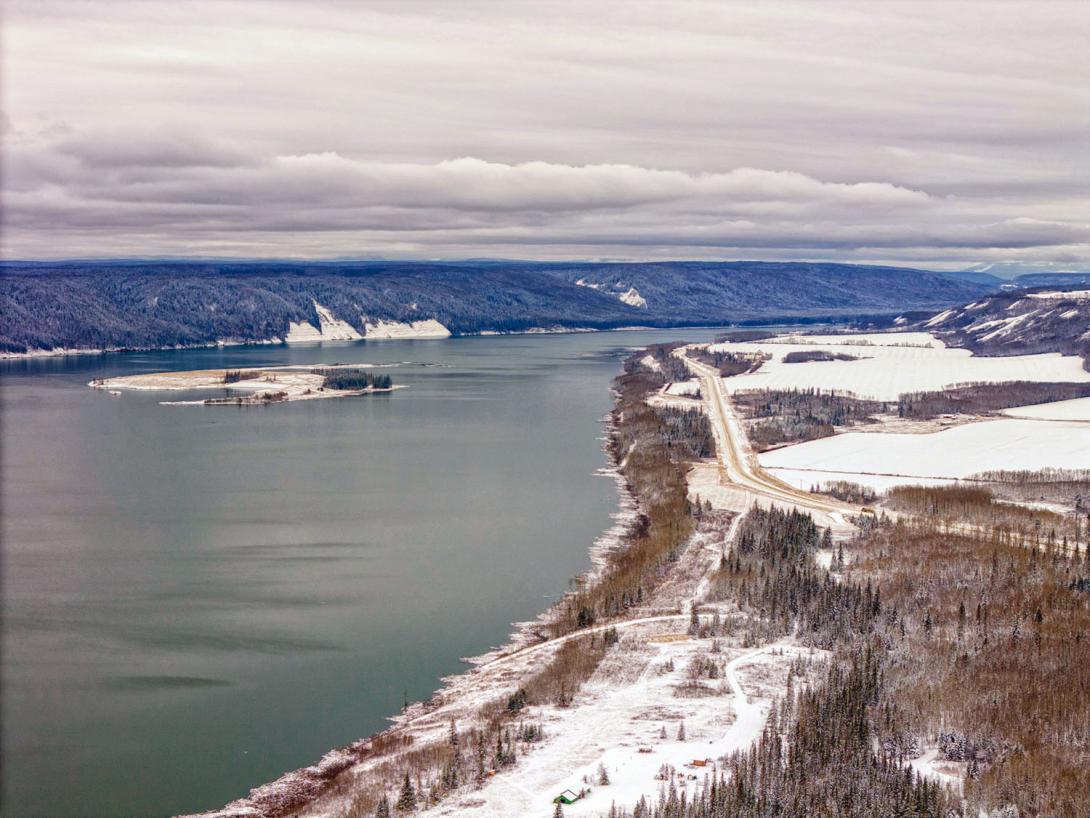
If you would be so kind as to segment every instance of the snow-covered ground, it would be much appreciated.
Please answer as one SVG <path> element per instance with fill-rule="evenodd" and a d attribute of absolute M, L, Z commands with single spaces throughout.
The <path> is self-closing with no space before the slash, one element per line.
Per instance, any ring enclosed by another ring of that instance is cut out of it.
<path fill-rule="evenodd" d="M 1037 382 L 1066 381 L 1089 382 L 1090 376 L 1079 357 L 1050 354 L 998 357 L 979 357 L 964 349 L 948 348 L 927 332 L 817 336 L 781 336 L 767 341 L 717 344 L 711 349 L 747 353 L 763 352 L 771 356 L 758 371 L 725 379 L 726 390 L 811 388 L 839 391 L 881 400 L 896 400 L 902 392 L 936 390 L 962 383 L 1024 380 Z M 857 356 L 855 361 L 821 361 L 785 364 L 782 358 L 791 351 L 810 351 L 821 349 Z"/>
<path fill-rule="evenodd" d="M 1070 299 L 1079 300 L 1090 299 L 1090 290 L 1072 290 L 1070 291 L 1048 291 L 1028 294 L 1028 297 L 1037 299 L 1050 300 L 1065 300 Z"/>
<path fill-rule="evenodd" d="M 849 346 L 910 347 L 945 348 L 945 344 L 928 332 L 897 332 L 895 333 L 849 333 L 815 334 L 785 333 L 757 343 L 762 344 L 777 344 L 802 345 L 808 348 L 831 346 Z M 734 344 L 723 344 L 713 347 L 717 349 L 732 346 Z"/>
<path fill-rule="evenodd" d="M 1090 397 L 1025 406 L 1015 407 L 1003 410 L 1002 414 L 1017 418 L 1028 418 L 1046 420 L 1075 421 L 1090 422 Z"/>
<path fill-rule="evenodd" d="M 563 808 L 566 816 L 600 816 L 608 812 L 612 803 L 629 808 L 643 795 L 653 802 L 667 782 L 658 777 L 664 764 L 675 769 L 669 780 L 694 795 L 722 757 L 752 744 L 763 728 L 773 696 L 782 693 L 788 669 L 795 658 L 812 652 L 782 642 L 754 650 L 726 649 L 720 654 L 710 653 L 712 640 L 699 640 L 680 635 L 644 635 L 627 637 L 606 659 L 569 708 L 544 708 L 539 715 L 548 739 L 524 757 L 516 767 L 493 778 L 485 788 L 434 810 L 434 815 L 509 818 L 547 818 L 553 814 L 553 798 L 564 790 L 589 790 L 584 798 Z M 687 681 L 689 662 L 707 656 L 719 658 L 725 668 L 723 678 L 703 681 L 710 693 L 700 698 L 679 697 L 675 691 Z M 610 784 L 599 785 L 599 766 L 606 768 Z M 712 759 L 708 767 L 687 767 L 692 761 Z M 678 729 L 684 722 L 686 738 L 678 740 Z"/>
<path fill-rule="evenodd" d="M 673 396 L 700 396 L 700 385 L 698 380 L 693 379 L 687 381 L 673 382 L 666 388 L 666 393 Z"/>
<path fill-rule="evenodd" d="M 918 758 L 909 761 L 910 767 L 918 774 L 933 781 L 952 787 L 959 792 L 962 785 L 962 772 L 967 765 L 963 763 L 952 762 L 940 759 L 938 748 L 931 747 Z"/>
<path fill-rule="evenodd" d="M 624 284 L 609 285 L 585 281 L 585 278 L 580 278 L 574 283 L 578 286 L 589 288 L 611 295 L 626 304 L 640 308 L 646 308 L 647 304 L 646 300 L 633 285 L 624 290 Z"/>
<path fill-rule="evenodd" d="M 1035 470 L 1048 467 L 1078 469 L 1090 465 L 1090 425 L 1077 422 L 1027 420 L 1010 418 L 985 421 L 963 425 L 930 434 L 845 433 L 763 453 L 758 458 L 762 466 L 784 481 L 801 488 L 833 480 L 848 480 L 882 490 L 904 483 L 943 483 L 942 478 L 962 478 L 986 470 Z"/>

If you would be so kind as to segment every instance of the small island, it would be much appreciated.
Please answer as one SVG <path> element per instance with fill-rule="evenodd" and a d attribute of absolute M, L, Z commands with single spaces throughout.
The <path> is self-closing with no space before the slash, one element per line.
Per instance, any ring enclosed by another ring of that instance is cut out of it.
<path fill-rule="evenodd" d="M 217 369 L 154 373 L 94 379 L 87 385 L 116 395 L 119 390 L 164 391 L 186 391 L 222 388 L 227 392 L 240 393 L 187 401 L 163 401 L 163 405 L 224 405 L 237 406 L 264 405 L 302 400 L 355 396 L 380 392 L 390 392 L 398 388 L 388 374 L 375 374 L 372 367 L 336 364 L 327 366 L 311 365 L 294 365 L 232 369 Z"/>

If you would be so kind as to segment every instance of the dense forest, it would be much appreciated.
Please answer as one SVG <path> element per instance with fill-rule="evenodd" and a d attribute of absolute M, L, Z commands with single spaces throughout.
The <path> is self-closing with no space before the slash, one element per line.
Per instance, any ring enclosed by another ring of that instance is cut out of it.
<path fill-rule="evenodd" d="M 978 414 L 1027 405 L 1079 398 L 1090 396 L 1090 383 L 1065 382 L 1049 383 L 1019 381 L 1015 382 L 968 384 L 937 391 L 903 393 L 898 400 L 897 413 L 900 417 L 918 419 L 934 418 L 940 415 L 961 413 Z"/>
<path fill-rule="evenodd" d="M 732 552 L 725 555 L 712 587 L 712 600 L 733 601 L 750 614 L 746 638 L 754 644 L 792 632 L 803 642 L 833 651 L 829 667 L 817 684 L 793 686 L 789 677 L 787 693 L 771 714 L 763 734 L 753 747 L 733 754 L 691 801 L 669 786 L 655 804 L 642 800 L 630 809 L 613 809 L 614 818 L 868 818 L 875 816 L 945 818 L 954 802 L 947 792 L 913 774 L 896 754 L 880 750 L 886 715 L 894 705 L 887 679 L 888 653 L 879 634 L 884 611 L 882 596 L 872 584 L 835 579 L 812 560 L 820 546 L 831 547 L 831 539 L 804 513 L 753 508 L 744 519 Z"/>
<path fill-rule="evenodd" d="M 369 370 L 358 368 L 343 368 L 318 368 L 311 370 L 312 373 L 324 376 L 323 387 L 336 390 L 357 390 L 372 389 L 384 390 L 392 388 L 392 378 L 386 374 L 375 374 Z"/>
<path fill-rule="evenodd" d="M 852 317 L 949 306 L 988 292 L 988 287 L 918 270 L 831 264 L 666 262 L 629 264 L 496 262 L 482 263 L 366 262 L 7 262 L 0 265 L 0 351 L 59 348 L 147 348 L 200 345 L 226 341 L 261 341 L 284 338 L 292 321 L 320 325 L 315 302 L 365 335 L 367 322 L 437 320 L 455 334 L 522 331 L 532 328 L 613 328 L 623 326 L 677 326 L 719 324 L 791 317 L 812 320 L 833 316 Z M 619 297 L 635 288 L 645 303 L 628 303 Z"/>
<path fill-rule="evenodd" d="M 747 420 L 747 437 L 758 452 L 781 444 L 815 439 L 832 435 L 837 427 L 845 427 L 874 420 L 874 416 L 889 411 L 891 406 L 883 402 L 857 398 L 835 392 L 812 389 L 793 389 L 789 390 L 749 390 L 736 393 L 732 398 L 741 416 Z"/>
<path fill-rule="evenodd" d="M 826 675 L 817 685 L 789 687 L 754 748 L 734 754 L 693 801 L 669 787 L 656 802 L 612 811 L 614 818 L 796 818 L 855 816 L 1041 816 L 1084 817 L 1090 785 L 1090 708 L 1090 558 L 1085 525 L 1076 518 L 997 503 L 986 489 L 925 488 L 898 489 L 894 505 L 914 515 L 897 523 L 875 518 L 837 550 L 832 573 L 817 568 L 811 558 L 821 535 L 807 516 L 792 512 L 751 510 L 713 585 L 714 599 L 735 600 L 756 617 L 749 636 L 755 642 L 792 631 L 804 642 L 833 651 Z M 915 774 L 906 763 L 929 747 L 965 781 L 960 794 Z"/>

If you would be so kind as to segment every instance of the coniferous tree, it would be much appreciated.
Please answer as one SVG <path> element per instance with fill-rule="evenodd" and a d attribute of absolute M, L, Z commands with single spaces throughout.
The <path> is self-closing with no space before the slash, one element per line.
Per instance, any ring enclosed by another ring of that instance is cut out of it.
<path fill-rule="evenodd" d="M 402 812 L 410 812 L 415 810 L 417 805 L 416 793 L 409 776 L 406 771 L 397 804 L 398 810 Z"/>

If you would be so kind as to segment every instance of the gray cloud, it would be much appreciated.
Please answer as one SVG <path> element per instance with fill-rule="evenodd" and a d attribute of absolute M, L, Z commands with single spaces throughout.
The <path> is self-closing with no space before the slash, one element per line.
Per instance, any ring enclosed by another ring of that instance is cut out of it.
<path fill-rule="evenodd" d="M 947 265 L 1002 259 L 1090 261 L 1090 59 L 1085 48 L 1090 12 L 1082 3 L 926 4 L 810 3 L 642 5 L 449 3 L 375 4 L 273 0 L 260 4 L 197 0 L 191 3 L 43 0 L 10 7 L 4 43 L 4 253 L 10 257 L 167 254 L 608 257 L 836 258 Z"/>

